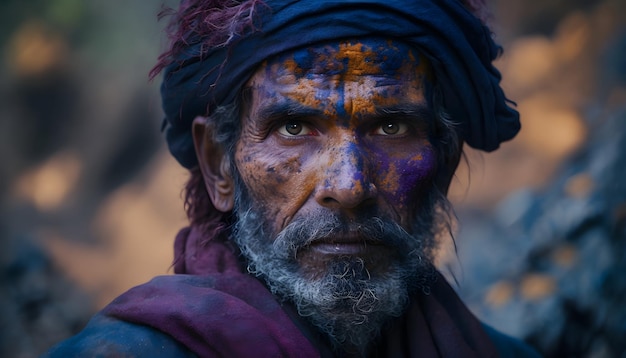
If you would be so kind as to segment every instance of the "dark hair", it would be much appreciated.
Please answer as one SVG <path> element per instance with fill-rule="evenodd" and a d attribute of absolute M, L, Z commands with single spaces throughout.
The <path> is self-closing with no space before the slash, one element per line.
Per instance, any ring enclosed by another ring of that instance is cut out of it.
<path fill-rule="evenodd" d="M 237 37 L 254 30 L 254 15 L 258 6 L 263 4 L 262 0 L 181 0 L 178 11 L 168 7 L 163 8 L 158 15 L 160 19 L 170 16 L 170 20 L 165 30 L 169 41 L 169 48 L 159 56 L 157 64 L 150 72 L 150 78 L 154 78 L 164 69 L 173 62 L 178 55 L 188 49 L 191 42 L 202 41 L 205 49 L 226 46 Z"/>

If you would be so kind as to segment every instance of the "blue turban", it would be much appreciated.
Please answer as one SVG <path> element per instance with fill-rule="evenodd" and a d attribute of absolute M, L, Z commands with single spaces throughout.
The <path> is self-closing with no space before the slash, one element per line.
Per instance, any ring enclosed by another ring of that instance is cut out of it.
<path fill-rule="evenodd" d="M 183 166 L 191 168 L 197 165 L 190 125 L 196 116 L 211 114 L 217 106 L 230 103 L 239 95 L 241 89 L 263 61 L 279 54 L 319 43 L 368 36 L 383 37 L 401 41 L 417 49 L 430 60 L 437 84 L 442 89 L 445 107 L 454 122 L 458 123 L 457 129 L 462 139 L 474 148 L 489 151 L 497 149 L 501 143 L 514 137 L 520 129 L 519 113 L 510 107 L 500 86 L 500 73 L 492 64 L 501 49 L 494 43 L 489 29 L 457 0 L 266 0 L 256 24 L 259 30 L 240 37 L 223 47 L 203 48 L 202 38 L 190 42 L 189 48 L 181 52 L 165 70 L 161 90 L 163 105 L 166 116 L 164 126 L 170 151 Z"/>

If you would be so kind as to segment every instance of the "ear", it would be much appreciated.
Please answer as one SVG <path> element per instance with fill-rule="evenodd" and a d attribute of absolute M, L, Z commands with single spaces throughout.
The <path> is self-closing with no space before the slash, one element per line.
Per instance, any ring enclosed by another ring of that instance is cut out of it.
<path fill-rule="evenodd" d="M 234 205 L 234 181 L 230 169 L 230 162 L 221 145 L 214 140 L 215 125 L 213 121 L 205 117 L 196 117 L 193 122 L 192 127 L 192 132 L 196 154 L 198 159 L 199 167 L 203 176 L 207 192 L 215 208 L 222 212 L 228 212 L 232 210 Z"/>

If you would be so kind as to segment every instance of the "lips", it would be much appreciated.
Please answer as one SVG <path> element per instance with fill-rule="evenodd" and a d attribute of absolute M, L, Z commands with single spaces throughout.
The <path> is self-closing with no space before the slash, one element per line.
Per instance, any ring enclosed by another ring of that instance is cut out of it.
<path fill-rule="evenodd" d="M 357 255 L 365 252 L 367 247 L 364 243 L 332 243 L 320 242 L 310 246 L 311 249 L 324 254 L 337 255 Z"/>
<path fill-rule="evenodd" d="M 374 248 L 382 246 L 382 243 L 377 241 L 371 240 L 355 235 L 345 235 L 347 236 L 333 237 L 327 237 L 313 242 L 309 247 L 309 249 L 322 254 L 333 255 L 356 255 L 363 254 Z"/>
<path fill-rule="evenodd" d="M 309 245 L 301 249 L 296 256 L 299 266 L 304 274 L 311 279 L 315 279 L 323 277 L 329 273 L 329 269 L 335 264 L 343 262 L 357 262 L 353 260 L 356 260 L 362 264 L 371 277 L 387 272 L 397 256 L 397 252 L 382 241 L 362 236 L 348 234 L 338 236 L 326 237 L 315 240 Z"/>

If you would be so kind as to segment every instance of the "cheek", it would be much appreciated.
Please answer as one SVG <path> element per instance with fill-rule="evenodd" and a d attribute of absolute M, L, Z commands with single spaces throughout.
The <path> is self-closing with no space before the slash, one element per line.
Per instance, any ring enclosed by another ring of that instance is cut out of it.
<path fill-rule="evenodd" d="M 380 155 L 376 172 L 381 173 L 376 184 L 383 195 L 398 208 L 413 206 L 418 202 L 421 194 L 430 188 L 436 168 L 436 159 L 432 148 L 429 146 L 423 148 L 418 152 L 403 157 Z"/>
<path fill-rule="evenodd" d="M 276 188 L 285 188 L 287 183 L 294 173 L 299 171 L 300 163 L 297 156 L 293 156 L 285 158 L 285 155 L 281 155 L 275 151 L 264 150 L 258 146 L 244 143 L 237 151 L 236 160 L 237 166 L 242 179 L 249 190 L 254 199 L 258 200 L 272 196 L 276 197 L 281 192 L 276 192 Z"/>
<path fill-rule="evenodd" d="M 311 180 L 302 169 L 302 155 L 287 149 L 281 150 L 270 142 L 260 143 L 243 143 L 237 148 L 236 161 L 238 170 L 255 204 L 270 217 L 280 221 L 292 216 L 297 209 L 308 195 Z"/>

